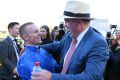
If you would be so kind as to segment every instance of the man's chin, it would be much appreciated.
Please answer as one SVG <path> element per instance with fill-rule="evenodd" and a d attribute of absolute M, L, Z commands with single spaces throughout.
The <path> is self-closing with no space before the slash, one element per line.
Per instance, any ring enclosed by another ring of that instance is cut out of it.
<path fill-rule="evenodd" d="M 18 35 L 14 35 L 13 37 L 18 37 Z"/>
<path fill-rule="evenodd" d="M 41 44 L 42 43 L 37 43 L 35 44 L 36 46 Z"/>
<path fill-rule="evenodd" d="M 40 41 L 36 44 L 39 45 L 43 42 L 41 41 Z"/>

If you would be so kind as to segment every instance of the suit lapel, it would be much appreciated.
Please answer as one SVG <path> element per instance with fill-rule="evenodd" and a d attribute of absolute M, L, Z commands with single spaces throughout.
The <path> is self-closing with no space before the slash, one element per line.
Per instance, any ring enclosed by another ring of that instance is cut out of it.
<path fill-rule="evenodd" d="M 63 63 L 65 58 L 65 54 L 66 55 L 69 48 L 72 41 L 72 38 L 69 36 L 66 41 L 64 51 L 63 49 L 64 52 L 62 56 L 62 65 Z"/>
<path fill-rule="evenodd" d="M 13 52 L 16 57 L 16 55 L 14 45 L 14 44 L 11 38 L 8 36 L 7 39 L 8 42 L 11 47 L 10 47 L 12 50 L 12 54 Z"/>
<path fill-rule="evenodd" d="M 82 39 L 75 50 L 73 55 L 72 56 L 68 66 L 68 69 L 72 63 L 77 56 L 80 56 L 81 49 L 84 49 L 81 47 L 85 46 L 83 45 L 87 43 L 86 42 L 91 34 L 92 32 L 92 28 L 90 27 L 87 32 Z"/>
<path fill-rule="evenodd" d="M 7 39 L 9 44 L 13 46 L 14 46 L 13 43 L 12 39 L 8 36 Z"/>

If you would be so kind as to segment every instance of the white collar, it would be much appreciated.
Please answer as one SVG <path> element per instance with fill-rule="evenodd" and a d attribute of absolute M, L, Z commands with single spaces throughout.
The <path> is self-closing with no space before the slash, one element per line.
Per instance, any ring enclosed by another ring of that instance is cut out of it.
<path fill-rule="evenodd" d="M 87 28 L 82 32 L 81 32 L 77 38 L 77 43 L 76 48 L 86 33 L 88 31 L 89 27 Z"/>
<path fill-rule="evenodd" d="M 12 40 L 12 41 L 16 38 L 10 35 L 9 36 Z"/>

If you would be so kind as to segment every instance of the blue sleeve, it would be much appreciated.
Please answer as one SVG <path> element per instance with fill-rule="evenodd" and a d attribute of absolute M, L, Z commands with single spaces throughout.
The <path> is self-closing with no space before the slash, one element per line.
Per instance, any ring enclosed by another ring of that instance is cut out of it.
<path fill-rule="evenodd" d="M 59 41 L 54 43 L 44 44 L 46 45 L 41 45 L 42 48 L 46 50 L 50 53 L 61 53 L 62 49 L 64 45 L 63 45 L 65 41 L 65 40 L 68 36 L 69 34 L 68 33 Z"/>
<path fill-rule="evenodd" d="M 56 42 L 54 43 L 50 43 L 45 45 L 41 45 L 42 48 L 46 50 L 50 53 L 60 53 L 61 49 L 61 45 L 60 42 Z"/>

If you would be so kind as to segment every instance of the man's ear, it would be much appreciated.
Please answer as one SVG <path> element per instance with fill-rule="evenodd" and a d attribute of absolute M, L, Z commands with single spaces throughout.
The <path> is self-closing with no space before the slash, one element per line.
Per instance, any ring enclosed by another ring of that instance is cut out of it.
<path fill-rule="evenodd" d="M 26 42 L 28 40 L 28 36 L 29 35 L 25 34 L 24 33 L 23 38 Z"/>
<path fill-rule="evenodd" d="M 10 32 L 12 28 L 9 28 L 8 31 Z"/>

